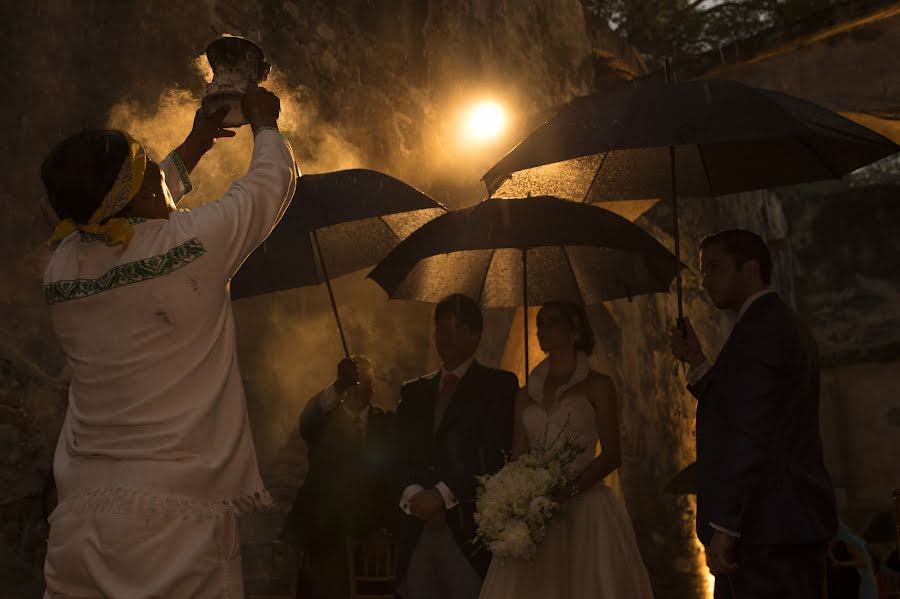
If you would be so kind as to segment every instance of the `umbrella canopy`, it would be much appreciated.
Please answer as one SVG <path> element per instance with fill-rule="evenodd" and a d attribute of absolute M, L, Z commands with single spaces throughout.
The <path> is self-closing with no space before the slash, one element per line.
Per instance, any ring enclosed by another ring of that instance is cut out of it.
<path fill-rule="evenodd" d="M 487 200 L 469 208 L 444 214 L 429 222 L 398 245 L 368 275 L 393 298 L 436 302 L 450 293 L 463 293 L 475 299 L 482 307 L 493 308 L 540 304 L 552 300 L 571 300 L 585 304 L 655 292 L 667 292 L 676 273 L 672 254 L 649 234 L 626 219 L 605 210 L 547 196 L 516 199 Z"/>
<path fill-rule="evenodd" d="M 680 246 L 677 196 L 714 196 L 756 189 L 839 177 L 899 150 L 897 145 L 883 136 L 810 102 L 777 92 L 752 88 L 730 80 L 700 80 L 681 83 L 652 82 L 611 94 L 597 94 L 575 99 L 511 151 L 482 177 L 490 193 L 499 197 L 550 192 L 590 202 L 668 197 L 672 200 L 675 259 L 680 264 Z M 683 326 L 682 282 L 679 269 L 677 280 L 678 323 Z"/>
<path fill-rule="evenodd" d="M 816 104 L 783 93 L 754 88 L 730 80 L 700 80 L 675 83 L 649 82 L 613 93 L 599 93 L 575 99 L 512 150 L 482 177 L 490 193 L 506 197 L 551 192 L 589 202 L 667 197 L 671 186 L 669 146 L 673 147 L 678 195 L 691 197 L 723 195 L 747 190 L 836 178 L 897 152 L 900 147 L 885 137 Z"/>
<path fill-rule="evenodd" d="M 436 216 L 447 211 L 443 206 L 425 194 L 390 176 L 371 170 L 353 169 L 300 177 L 294 199 L 279 224 L 265 242 L 251 254 L 231 282 L 232 300 L 271 292 L 325 283 L 328 277 L 336 277 L 371 266 L 383 257 L 402 239 Z M 321 256 L 327 274 L 321 273 L 322 267 L 315 250 L 316 241 L 321 249 Z"/>

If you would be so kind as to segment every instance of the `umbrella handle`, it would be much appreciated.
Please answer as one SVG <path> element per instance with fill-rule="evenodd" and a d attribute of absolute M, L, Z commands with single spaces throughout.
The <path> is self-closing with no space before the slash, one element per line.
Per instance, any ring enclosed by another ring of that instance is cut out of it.
<path fill-rule="evenodd" d="M 344 332 L 338 310 L 332 287 L 318 239 L 316 230 L 314 228 L 311 234 L 319 262 L 325 281 L 329 297 L 336 322 L 345 357 L 349 358 L 350 356 Z"/>

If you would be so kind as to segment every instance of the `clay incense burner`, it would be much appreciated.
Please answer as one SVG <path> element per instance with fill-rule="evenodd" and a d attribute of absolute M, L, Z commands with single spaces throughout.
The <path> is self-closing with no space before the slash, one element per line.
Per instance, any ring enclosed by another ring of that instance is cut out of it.
<path fill-rule="evenodd" d="M 258 84 L 266 80 L 271 66 L 265 59 L 264 52 L 259 45 L 243 37 L 225 35 L 210 43 L 206 49 L 206 54 L 213 73 L 213 80 L 208 86 L 202 101 L 203 109 L 209 114 L 226 104 L 231 108 L 222 125 L 229 128 L 245 125 L 247 121 L 241 110 L 241 98 L 250 82 Z"/>

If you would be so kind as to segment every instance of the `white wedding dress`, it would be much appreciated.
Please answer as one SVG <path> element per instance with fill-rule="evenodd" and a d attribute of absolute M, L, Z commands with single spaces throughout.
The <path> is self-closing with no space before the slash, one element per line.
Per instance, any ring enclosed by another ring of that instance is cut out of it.
<path fill-rule="evenodd" d="M 629 516 L 623 503 L 607 485 L 600 483 L 568 500 L 554 517 L 533 561 L 493 558 L 479 599 L 650 599 L 652 595 L 649 579 L 637 545 Z M 571 394 L 567 391 L 586 378 L 589 372 L 587 356 L 579 354 L 577 367 L 570 380 L 557 391 L 557 399 L 549 413 L 545 410 L 542 396 L 549 365 L 546 360 L 534 369 L 529 380 L 528 393 L 532 401 L 522 414 L 522 423 L 532 448 L 542 448 L 566 438 L 584 449 L 573 466 L 580 471 L 594 459 L 598 438 L 595 410 L 584 394 Z"/>

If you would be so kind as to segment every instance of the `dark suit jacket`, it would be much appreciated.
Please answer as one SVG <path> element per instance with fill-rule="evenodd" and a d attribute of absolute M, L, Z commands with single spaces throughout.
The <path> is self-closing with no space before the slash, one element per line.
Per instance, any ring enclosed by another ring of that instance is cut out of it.
<path fill-rule="evenodd" d="M 318 401 L 310 401 L 300 417 L 300 433 L 308 447 L 309 467 L 307 476 L 286 519 L 284 539 L 302 547 L 311 548 L 345 541 L 352 537 L 360 537 L 380 528 L 394 530 L 399 519 L 396 508 L 395 491 L 397 484 L 395 415 L 370 405 L 364 444 L 359 442 L 354 430 L 355 424 L 349 414 L 339 406 L 327 413 L 322 410 Z"/>
<path fill-rule="evenodd" d="M 484 577 L 490 561 L 490 553 L 475 544 L 474 502 L 477 485 L 476 476 L 494 473 L 502 467 L 511 448 L 514 397 L 518 387 L 518 378 L 512 373 L 482 366 L 476 360 L 459 382 L 436 432 L 433 427 L 434 410 L 439 387 L 439 373 L 408 382 L 402 387 L 398 415 L 402 483 L 396 491 L 397 500 L 408 485 L 419 484 L 427 489 L 443 481 L 461 503 L 447 512 L 448 524 L 461 548 L 477 572 Z M 399 537 L 399 569 L 404 572 L 424 524 L 415 517 L 404 516 Z"/>
<path fill-rule="evenodd" d="M 824 463 L 819 427 L 819 372 L 817 348 L 809 330 L 774 292 L 757 299 L 739 320 L 711 370 L 690 390 L 699 400 L 697 412 L 698 498 L 697 535 L 707 545 L 713 533 L 710 522 L 741 534 L 743 542 L 763 544 L 789 544 L 810 543 L 831 539 L 837 528 L 835 497 Z"/>

